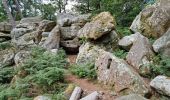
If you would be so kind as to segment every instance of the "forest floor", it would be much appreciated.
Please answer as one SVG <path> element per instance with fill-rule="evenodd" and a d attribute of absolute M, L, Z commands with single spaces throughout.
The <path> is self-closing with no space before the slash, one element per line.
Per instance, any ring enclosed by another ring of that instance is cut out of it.
<path fill-rule="evenodd" d="M 92 80 L 79 78 L 77 76 L 73 75 L 70 73 L 69 74 L 68 73 L 66 77 L 66 81 L 68 81 L 68 82 L 76 85 L 80 87 L 84 90 L 85 94 L 89 94 L 95 91 L 97 91 L 101 93 L 102 95 L 102 100 L 113 100 L 118 96 L 115 96 L 115 94 L 112 90 L 111 92 L 111 88 L 100 84 L 95 81 L 90 81 Z M 71 64 L 74 64 L 76 60 L 77 55 L 68 55 L 68 58 Z"/>

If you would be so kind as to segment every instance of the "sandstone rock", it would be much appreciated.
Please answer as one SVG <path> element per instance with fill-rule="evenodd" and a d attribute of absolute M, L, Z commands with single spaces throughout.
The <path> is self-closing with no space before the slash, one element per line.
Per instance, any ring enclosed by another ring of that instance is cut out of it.
<path fill-rule="evenodd" d="M 137 34 L 134 34 L 128 37 L 130 37 L 133 39 L 128 39 L 124 38 L 126 42 L 127 39 L 127 44 L 131 45 L 132 41 L 133 42 L 132 46 L 126 58 L 128 63 L 134 67 L 134 68 L 138 70 L 140 74 L 145 75 L 150 74 L 150 69 L 148 65 L 149 64 L 151 60 L 154 55 L 153 50 L 152 52 L 152 48 L 148 39 L 139 33 L 135 33 Z"/>
<path fill-rule="evenodd" d="M 165 76 L 158 76 L 152 80 L 150 84 L 151 88 L 152 87 L 158 92 L 164 95 L 170 96 L 170 78 Z"/>
<path fill-rule="evenodd" d="M 64 50 L 66 50 L 66 52 L 75 53 L 77 53 L 79 50 L 80 45 L 79 40 L 75 38 L 76 39 L 63 41 L 60 42 L 62 47 L 63 47 Z"/>
<path fill-rule="evenodd" d="M 99 100 L 99 93 L 96 91 L 92 93 L 81 99 L 79 100 Z"/>
<path fill-rule="evenodd" d="M 157 52 L 162 53 L 167 56 L 169 56 L 170 54 L 170 28 L 165 34 L 154 42 L 153 47 L 154 51 Z"/>
<path fill-rule="evenodd" d="M 12 40 L 11 42 L 17 46 L 17 47 L 22 46 L 30 44 L 30 43 L 27 44 L 28 40 L 30 42 L 32 42 L 31 44 L 33 44 L 33 40 L 34 34 L 35 33 L 31 33 L 36 30 L 39 25 L 39 24 L 41 20 L 41 18 L 39 17 L 28 17 L 30 18 L 25 18 L 21 19 L 20 23 L 15 27 L 17 28 L 14 28 L 11 32 L 11 36 Z M 28 32 L 28 36 L 27 34 Z"/>
<path fill-rule="evenodd" d="M 84 37 L 88 39 L 93 39 L 95 40 L 99 38 L 105 34 L 106 34 L 112 31 L 113 30 L 114 30 L 116 23 L 114 17 L 108 12 L 103 12 L 101 13 L 95 17 L 94 17 L 90 23 L 86 23 L 84 27 L 83 28 L 79 30 L 78 35 L 81 39 L 82 38 Z"/>
<path fill-rule="evenodd" d="M 73 39 L 78 36 L 77 35 L 78 32 L 81 28 L 79 25 L 73 24 L 69 27 L 61 27 L 61 38 L 66 40 L 67 39 Z"/>
<path fill-rule="evenodd" d="M 50 33 L 46 41 L 44 42 L 43 47 L 49 50 L 52 49 L 58 49 L 59 48 L 60 36 L 60 30 L 59 26 L 56 26 Z"/>
<path fill-rule="evenodd" d="M 74 89 L 72 94 L 69 100 L 79 100 L 83 91 L 80 87 L 75 87 L 75 89 Z"/>
<path fill-rule="evenodd" d="M 18 66 L 21 64 L 22 65 L 30 56 L 30 52 L 28 51 L 22 50 L 17 53 L 16 54 L 14 58 L 14 61 L 17 67 Z"/>
<path fill-rule="evenodd" d="M 71 26 L 71 24 L 76 23 L 82 24 L 82 26 L 85 26 L 83 24 L 85 24 L 90 16 L 90 14 L 82 15 L 76 15 L 69 13 L 58 13 L 57 16 L 57 24 L 58 24 L 63 27 L 67 26 Z"/>
<path fill-rule="evenodd" d="M 6 22 L 1 22 L 0 25 L 0 32 L 5 32 L 10 33 L 12 29 L 12 25 L 10 23 Z"/>
<path fill-rule="evenodd" d="M 38 96 L 33 99 L 35 100 L 52 100 L 50 97 L 46 96 L 45 96 L 41 95 L 43 96 Z"/>
<path fill-rule="evenodd" d="M 34 35 L 34 41 L 37 45 L 38 44 L 40 43 L 43 36 L 42 35 L 43 32 L 50 32 L 56 25 L 56 23 L 54 21 L 44 20 L 42 22 L 41 20 L 39 27 L 37 29 L 34 33 L 35 37 Z"/>
<path fill-rule="evenodd" d="M 122 96 L 118 98 L 115 99 L 117 100 L 149 100 L 145 98 L 140 95 L 136 94 L 129 94 L 131 95 Z"/>
<path fill-rule="evenodd" d="M 49 32 L 56 26 L 56 22 L 48 20 L 44 20 L 40 22 L 38 29 L 40 30 L 41 28 L 41 31 L 45 32 Z"/>
<path fill-rule="evenodd" d="M 101 51 L 101 53 L 97 60 L 96 61 L 95 66 L 97 70 L 98 81 L 106 85 L 113 86 L 113 89 L 116 91 L 114 92 L 126 94 L 135 93 L 143 95 L 145 95 L 149 93 L 149 89 L 147 85 L 141 77 L 133 70 L 131 66 L 126 63 L 127 62 L 123 60 L 118 58 L 110 53 L 109 52 Z"/>
<path fill-rule="evenodd" d="M 97 45 L 103 48 L 108 51 L 112 51 L 116 48 L 118 47 L 119 35 L 114 31 L 113 31 L 109 33 L 104 35 L 100 38 L 96 39 L 98 40 L 92 41 L 90 42 L 94 43 L 96 45 Z"/>
<path fill-rule="evenodd" d="M 147 7 L 142 11 L 141 12 L 136 18 L 133 22 L 130 28 L 131 30 L 135 32 L 139 32 L 145 35 L 146 36 L 159 37 L 161 36 L 169 29 L 170 25 L 169 20 L 170 22 L 170 1 L 168 0 L 157 0 L 155 4 L 152 5 Z"/>
<path fill-rule="evenodd" d="M 10 34 L 5 34 L 0 32 L 0 38 L 5 38 L 6 40 L 10 40 L 11 39 Z"/>
<path fill-rule="evenodd" d="M 98 46 L 96 46 L 89 42 L 86 43 L 80 46 L 78 55 L 76 61 L 76 63 L 81 64 L 94 63 L 95 61 L 98 57 L 100 53 L 100 49 L 102 49 Z"/>
<path fill-rule="evenodd" d="M 1 54 L 0 59 L 0 67 L 1 65 L 6 66 L 10 66 L 14 64 L 14 54 L 15 56 L 14 50 L 10 49 L 6 49 L 4 50 L 0 50 L 0 56 Z"/>
<path fill-rule="evenodd" d="M 137 39 L 137 34 L 131 34 L 133 35 L 123 37 L 118 43 L 118 45 L 125 49 L 129 51 L 133 44 Z"/>

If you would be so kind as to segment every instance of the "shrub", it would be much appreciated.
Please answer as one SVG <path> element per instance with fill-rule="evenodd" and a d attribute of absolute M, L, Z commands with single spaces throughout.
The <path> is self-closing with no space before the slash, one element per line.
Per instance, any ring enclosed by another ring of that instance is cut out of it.
<path fill-rule="evenodd" d="M 36 47 L 31 50 L 31 54 L 32 56 L 28 59 L 27 59 L 25 63 L 18 67 L 17 72 L 18 74 L 15 75 L 15 81 L 12 81 L 11 85 L 10 86 L 5 88 L 2 90 L 0 90 L 0 100 L 6 100 L 10 98 L 13 100 L 18 100 L 20 99 L 25 100 L 29 100 L 29 99 L 44 93 L 50 94 L 61 93 L 64 89 L 66 86 L 64 82 L 64 69 L 67 63 L 65 57 L 66 56 L 64 51 L 63 50 L 59 50 L 58 53 L 54 54 L 51 53 L 44 50 L 44 49 L 37 47 Z"/>
<path fill-rule="evenodd" d="M 72 65 L 71 70 L 71 71 L 75 76 L 76 74 L 79 78 L 83 78 L 96 79 L 97 78 L 96 69 L 94 68 L 94 64 L 85 64 L 79 65 L 75 64 L 77 65 Z"/>
<path fill-rule="evenodd" d="M 119 26 L 116 28 L 118 33 L 120 36 L 121 37 L 127 36 L 132 34 L 130 30 L 129 31 L 129 27 L 123 27 Z"/>
<path fill-rule="evenodd" d="M 155 56 L 152 60 L 152 63 L 150 65 L 152 73 L 152 77 L 154 77 L 158 75 L 165 75 L 170 77 L 170 58 L 164 56 L 159 55 Z"/>
<path fill-rule="evenodd" d="M 0 73 L 0 83 L 4 83 L 2 84 L 6 83 L 10 83 L 11 80 L 14 75 L 15 71 L 14 73 L 14 68 L 12 67 L 3 67 L 5 68 L 1 68 Z"/>
<path fill-rule="evenodd" d="M 2 42 L 4 43 L 0 43 L 0 50 L 4 50 L 8 48 L 11 48 L 13 46 L 8 42 Z"/>

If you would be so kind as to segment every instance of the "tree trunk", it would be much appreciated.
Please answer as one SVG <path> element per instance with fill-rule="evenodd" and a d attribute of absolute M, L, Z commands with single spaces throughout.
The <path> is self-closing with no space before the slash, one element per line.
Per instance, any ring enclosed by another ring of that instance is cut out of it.
<path fill-rule="evenodd" d="M 12 24 L 13 28 L 16 26 L 15 21 L 9 9 L 7 4 L 7 0 L 2 0 L 2 3 L 4 7 L 8 17 L 9 22 Z"/>
<path fill-rule="evenodd" d="M 18 0 L 14 0 L 17 10 L 21 18 L 23 18 L 23 17 L 19 4 Z"/>

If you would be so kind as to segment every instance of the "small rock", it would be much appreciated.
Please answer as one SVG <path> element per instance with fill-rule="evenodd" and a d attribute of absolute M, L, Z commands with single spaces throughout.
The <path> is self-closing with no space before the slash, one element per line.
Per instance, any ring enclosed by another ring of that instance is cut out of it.
<path fill-rule="evenodd" d="M 52 100 L 50 97 L 46 96 L 38 96 L 33 99 L 35 100 Z"/>

